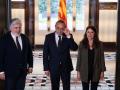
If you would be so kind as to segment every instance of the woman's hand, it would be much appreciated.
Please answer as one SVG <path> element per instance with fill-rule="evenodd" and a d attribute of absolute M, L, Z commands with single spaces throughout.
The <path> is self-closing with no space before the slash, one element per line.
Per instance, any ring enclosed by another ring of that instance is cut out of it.
<path fill-rule="evenodd" d="M 4 72 L 0 72 L 0 80 L 5 80 L 5 73 Z"/>
<path fill-rule="evenodd" d="M 80 73 L 81 72 L 77 71 L 77 81 L 80 81 Z"/>
<path fill-rule="evenodd" d="M 50 76 L 50 72 L 49 71 L 45 71 L 45 75 Z"/>
<path fill-rule="evenodd" d="M 104 80 L 104 72 L 101 72 L 100 79 L 100 80 Z"/>
<path fill-rule="evenodd" d="M 28 70 L 28 74 L 29 74 L 33 72 L 33 68 L 31 67 L 29 67 Z"/>

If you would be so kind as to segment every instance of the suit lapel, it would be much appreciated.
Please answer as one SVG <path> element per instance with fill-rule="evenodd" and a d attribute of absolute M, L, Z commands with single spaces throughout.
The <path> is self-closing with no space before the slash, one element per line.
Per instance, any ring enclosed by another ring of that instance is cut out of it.
<path fill-rule="evenodd" d="M 9 33 L 9 40 L 11 40 L 10 43 L 14 45 L 11 46 L 13 46 L 17 49 L 16 43 L 15 42 L 11 35 L 10 31 Z M 21 34 L 22 46 L 22 52 L 25 47 L 25 40 L 22 34 Z"/>
<path fill-rule="evenodd" d="M 53 34 L 53 38 L 52 36 L 53 42 L 53 44 L 56 49 L 58 48 L 56 41 L 55 34 L 54 32 Z"/>
<path fill-rule="evenodd" d="M 98 53 L 98 48 L 95 48 L 94 53 L 95 53 L 94 56 L 95 54 L 94 59 L 94 65 L 97 61 L 98 62 L 96 58 L 99 56 Z"/>
<path fill-rule="evenodd" d="M 15 42 L 11 35 L 10 31 L 9 33 L 9 37 L 11 41 L 10 41 L 12 45 L 13 43 L 13 46 L 17 49 L 16 43 Z"/>
<path fill-rule="evenodd" d="M 25 46 L 25 40 L 22 34 L 21 34 L 22 46 L 22 52 L 24 50 Z"/>

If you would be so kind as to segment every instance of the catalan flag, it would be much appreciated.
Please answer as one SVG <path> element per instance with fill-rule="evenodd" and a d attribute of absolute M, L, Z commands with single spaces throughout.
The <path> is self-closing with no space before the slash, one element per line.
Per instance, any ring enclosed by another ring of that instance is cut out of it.
<path fill-rule="evenodd" d="M 59 20 L 63 20 L 65 23 L 67 27 L 67 19 L 66 6 L 66 0 L 60 0 L 59 6 L 58 17 Z"/>

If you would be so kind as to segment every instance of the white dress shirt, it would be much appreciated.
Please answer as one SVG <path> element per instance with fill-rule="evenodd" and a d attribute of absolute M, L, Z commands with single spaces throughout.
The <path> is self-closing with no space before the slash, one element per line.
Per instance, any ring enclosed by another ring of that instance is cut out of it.
<path fill-rule="evenodd" d="M 56 32 L 55 34 L 55 38 L 56 44 L 58 47 L 59 36 Z M 61 38 L 62 40 L 62 35 Z"/>
<path fill-rule="evenodd" d="M 22 39 L 20 35 L 19 34 L 18 39 L 19 43 L 22 51 L 23 48 L 22 43 Z M 11 35 L 17 47 L 16 38 L 17 36 L 11 32 Z"/>

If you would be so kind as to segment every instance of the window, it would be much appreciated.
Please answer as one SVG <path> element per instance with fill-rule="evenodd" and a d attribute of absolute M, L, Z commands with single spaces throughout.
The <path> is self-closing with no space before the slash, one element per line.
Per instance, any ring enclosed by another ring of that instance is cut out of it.
<path fill-rule="evenodd" d="M 85 1 L 83 0 L 76 0 L 76 30 L 84 30 L 85 26 Z"/>
<path fill-rule="evenodd" d="M 47 30 L 47 0 L 39 0 L 39 6 L 38 4 L 39 8 L 39 15 L 38 13 L 39 17 L 39 30 Z"/>
<path fill-rule="evenodd" d="M 35 0 L 35 44 L 43 44 L 45 39 L 45 35 L 49 33 L 54 31 L 55 29 L 55 24 L 58 19 L 58 15 L 59 3 L 60 0 Z M 89 14 L 89 0 L 66 0 L 67 11 L 67 15 L 68 27 L 71 31 L 71 32 L 73 35 L 76 42 L 79 43 L 79 42 L 83 37 L 85 28 L 86 28 L 87 25 L 88 27 L 89 20 L 88 22 Z M 76 32 L 73 32 L 74 31 Z"/>
<path fill-rule="evenodd" d="M 66 0 L 67 14 L 67 23 L 68 21 L 67 25 L 68 27 L 72 32 L 73 28 L 74 28 L 79 31 L 82 30 L 84 30 L 85 26 L 88 24 L 88 0 Z M 59 2 L 61 0 L 35 0 L 38 2 L 37 6 L 35 5 L 36 8 L 38 5 L 39 19 L 39 30 L 47 30 L 49 27 L 51 31 L 54 30 L 55 30 L 55 24 L 58 19 Z"/>

